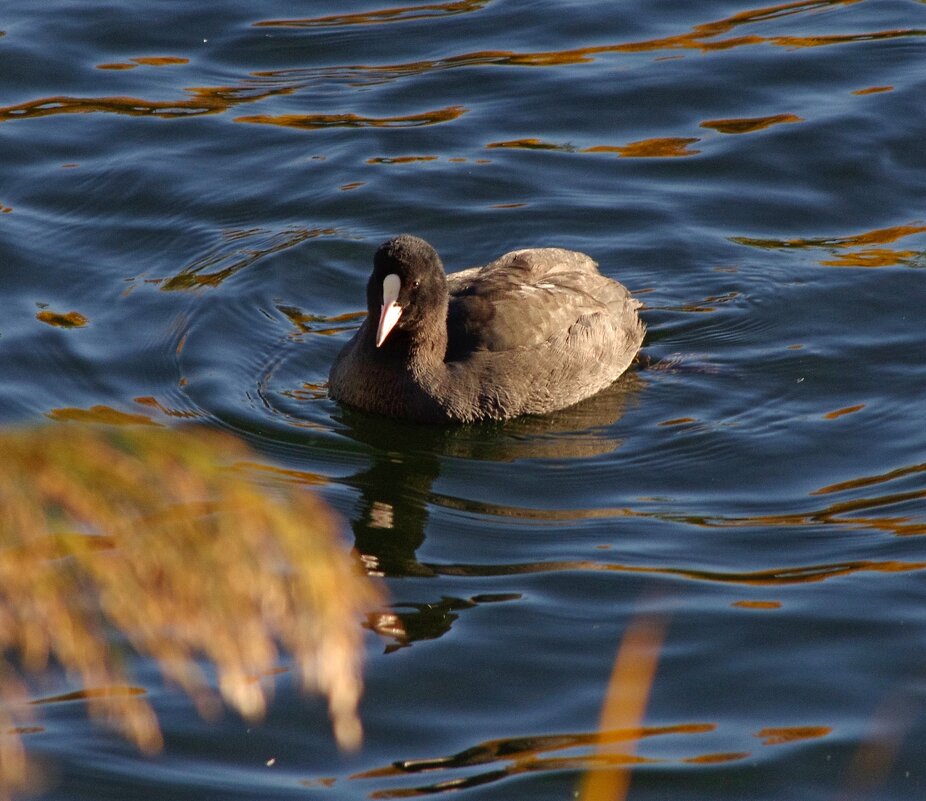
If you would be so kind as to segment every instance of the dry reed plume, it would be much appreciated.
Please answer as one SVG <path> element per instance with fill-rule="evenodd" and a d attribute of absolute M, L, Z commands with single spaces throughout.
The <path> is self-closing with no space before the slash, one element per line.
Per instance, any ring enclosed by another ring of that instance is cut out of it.
<path fill-rule="evenodd" d="M 265 708 L 282 650 L 289 653 L 303 686 L 326 694 L 335 735 L 342 747 L 357 747 L 361 732 L 356 710 L 360 692 L 361 629 L 357 618 L 382 600 L 376 588 L 357 571 L 335 536 L 336 526 L 327 509 L 303 488 L 288 486 L 261 488 L 231 464 L 250 457 L 239 441 L 211 431 L 129 427 L 102 428 L 69 424 L 0 433 L 0 797 L 24 785 L 26 773 L 25 755 L 14 726 L 28 719 L 28 676 L 59 665 L 83 691 L 92 715 L 105 719 L 146 752 L 160 748 L 161 736 L 156 718 L 141 692 L 128 691 L 125 654 L 112 640 L 116 631 L 141 655 L 155 659 L 165 677 L 188 692 L 200 712 L 207 716 L 218 710 L 221 698 L 249 719 L 259 717 Z M 201 666 L 212 663 L 218 679 L 218 693 L 209 686 Z"/>
<path fill-rule="evenodd" d="M 654 681 L 665 630 L 665 622 L 661 617 L 635 617 L 624 634 L 615 661 L 601 713 L 597 747 L 594 762 L 598 764 L 583 775 L 578 794 L 579 801 L 623 801 L 627 798 L 630 784 L 631 758 L 642 733 L 648 699 Z M 612 751 L 613 745 L 608 732 L 621 731 L 630 736 L 620 739 L 617 752 Z"/>

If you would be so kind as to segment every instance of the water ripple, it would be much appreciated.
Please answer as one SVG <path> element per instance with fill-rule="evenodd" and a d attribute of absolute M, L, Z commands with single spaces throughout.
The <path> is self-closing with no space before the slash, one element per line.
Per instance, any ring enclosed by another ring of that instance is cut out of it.
<path fill-rule="evenodd" d="M 770 250 L 823 250 L 832 252 L 834 257 L 817 261 L 821 266 L 858 267 L 923 266 L 926 262 L 926 248 L 913 250 L 898 250 L 873 246 L 891 244 L 899 240 L 926 232 L 926 227 L 917 221 L 906 224 L 877 229 L 859 234 L 837 237 L 813 237 L 785 239 L 740 237 L 732 237 L 731 241 L 751 247 Z M 926 242 L 926 237 L 921 238 Z"/>
<path fill-rule="evenodd" d="M 235 118 L 235 122 L 273 125 L 306 130 L 315 130 L 329 128 L 403 128 L 427 126 L 455 120 L 469 110 L 459 105 L 415 114 L 376 118 L 349 113 L 345 114 L 320 114 L 302 115 L 294 114 L 273 116 L 267 115 L 244 116 Z"/>
<path fill-rule="evenodd" d="M 460 15 L 482 10 L 492 0 L 449 0 L 448 2 L 434 3 L 420 5 L 395 7 L 366 12 L 332 15 L 311 18 L 263 20 L 253 23 L 255 27 L 308 28 L 321 28 L 393 23 Z"/>

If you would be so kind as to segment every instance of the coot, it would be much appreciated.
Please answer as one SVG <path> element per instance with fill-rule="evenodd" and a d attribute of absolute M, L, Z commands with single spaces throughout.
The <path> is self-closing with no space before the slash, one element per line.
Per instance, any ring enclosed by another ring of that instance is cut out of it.
<path fill-rule="evenodd" d="M 329 393 L 334 399 L 365 411 L 422 422 L 470 422 L 489 419 L 500 420 L 524 414 L 542 414 L 569 406 L 607 387 L 626 370 L 641 345 L 645 328 L 636 311 L 640 304 L 621 284 L 599 274 L 596 263 L 586 254 L 557 248 L 513 250 L 485 266 L 446 275 L 436 250 L 421 238 L 404 234 L 382 244 L 376 252 L 367 288 L 368 318 L 335 359 L 329 378 Z"/>

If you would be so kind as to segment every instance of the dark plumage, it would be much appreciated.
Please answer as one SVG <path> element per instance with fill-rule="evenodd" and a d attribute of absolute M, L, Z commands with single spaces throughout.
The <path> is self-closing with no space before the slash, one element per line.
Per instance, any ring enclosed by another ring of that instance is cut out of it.
<path fill-rule="evenodd" d="M 585 254 L 553 247 L 513 251 L 485 266 L 446 275 L 436 251 L 421 238 L 403 235 L 384 243 L 377 251 L 367 289 L 368 317 L 352 339 L 343 347 L 330 371 L 330 397 L 366 411 L 418 421 L 474 421 L 544 413 L 569 406 L 607 387 L 627 369 L 642 342 L 645 328 L 636 311 L 639 304 L 622 285 L 600 274 L 594 261 Z"/>

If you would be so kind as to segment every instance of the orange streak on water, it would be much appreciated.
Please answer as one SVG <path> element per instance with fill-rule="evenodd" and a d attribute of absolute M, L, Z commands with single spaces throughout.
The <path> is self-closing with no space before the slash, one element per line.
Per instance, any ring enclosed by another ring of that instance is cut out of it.
<path fill-rule="evenodd" d="M 146 415 L 130 414 L 105 405 L 95 405 L 88 409 L 73 407 L 63 407 L 52 410 L 47 413 L 47 417 L 57 422 L 78 422 L 91 424 L 118 425 L 133 426 L 137 425 L 156 426 L 160 425 Z"/>
<path fill-rule="evenodd" d="M 665 632 L 665 623 L 660 619 L 642 618 L 634 621 L 624 635 L 614 665 L 601 715 L 599 730 L 603 732 L 618 730 L 627 731 L 632 736 L 621 748 L 621 756 L 632 757 L 636 744 L 642 732 L 642 724 L 650 692 L 655 676 L 661 646 Z M 613 765 L 605 769 L 591 770 L 584 775 L 579 796 L 580 801 L 620 801 L 626 797 L 630 781 L 630 772 L 625 766 Z M 597 745 L 597 756 L 604 758 L 612 755 L 605 741 L 600 736 Z"/>
<path fill-rule="evenodd" d="M 138 396 L 133 399 L 135 403 L 146 407 L 153 408 L 167 416 L 182 419 L 195 419 L 201 417 L 202 413 L 195 411 L 171 408 L 164 405 L 158 400 L 151 396 Z"/>
<path fill-rule="evenodd" d="M 155 66 L 153 67 L 180 65 L 188 64 L 190 60 L 188 58 L 171 56 L 153 57 L 134 57 L 128 62 L 118 62 L 101 64 L 97 65 L 97 69 L 110 70 L 126 70 L 133 69 L 139 66 Z"/>
<path fill-rule="evenodd" d="M 822 260 L 818 262 L 823 266 L 842 267 L 855 267 L 872 268 L 896 266 L 911 262 L 922 254 L 918 251 L 906 250 L 896 250 L 883 248 L 861 250 L 855 253 L 845 254 L 833 259 Z"/>
<path fill-rule="evenodd" d="M 308 471 L 278 467 L 274 465 L 250 461 L 239 461 L 234 464 L 234 469 L 245 474 L 249 474 L 253 476 L 264 475 L 279 479 L 282 483 L 293 484 L 303 486 L 318 486 L 330 483 L 330 479 L 324 475 Z"/>
<path fill-rule="evenodd" d="M 879 475 L 863 477 L 825 486 L 812 492 L 812 496 L 843 492 L 889 482 L 909 476 L 926 472 L 926 463 L 923 463 L 893 470 Z"/>
<path fill-rule="evenodd" d="M 889 85 L 884 86 L 874 86 L 853 91 L 852 95 L 865 95 L 893 91 L 894 87 Z"/>
<path fill-rule="evenodd" d="M 129 96 L 75 97 L 62 95 L 43 98 L 0 108 L 0 123 L 20 119 L 38 118 L 60 114 L 87 113 L 112 113 L 133 116 L 150 116 L 164 118 L 177 118 L 221 113 L 236 105 L 258 101 L 272 96 L 290 94 L 297 87 L 285 86 L 266 90 L 258 90 L 251 87 L 202 87 L 186 89 L 191 97 L 173 101 L 153 101 Z"/>
<path fill-rule="evenodd" d="M 569 152 L 573 152 L 575 149 L 567 145 L 546 142 L 535 137 L 522 138 L 522 139 L 503 141 L 490 143 L 486 145 L 486 149 L 506 148 L 548 150 L 555 150 Z"/>
<path fill-rule="evenodd" d="M 146 695 L 147 691 L 143 688 L 131 686 L 113 686 L 94 688 L 85 688 L 67 693 L 39 698 L 30 701 L 30 705 L 50 705 L 99 698 L 105 698 L 119 696 L 139 696 Z"/>
<path fill-rule="evenodd" d="M 734 238 L 734 241 L 755 247 L 766 248 L 800 249 L 805 248 L 848 248 L 868 245 L 889 244 L 906 237 L 921 233 L 926 232 L 926 225 L 914 223 L 904 225 L 894 226 L 842 237 L 825 237 L 784 239 L 759 239 L 740 237 Z"/>
<path fill-rule="evenodd" d="M 751 118 L 738 118 L 709 120 L 701 123 L 699 127 L 710 128 L 728 134 L 735 134 L 748 133 L 764 129 L 777 124 L 802 122 L 803 118 L 793 114 L 779 114 L 770 116 Z"/>
<path fill-rule="evenodd" d="M 36 313 L 36 318 L 42 322 L 55 327 L 64 328 L 78 328 L 86 326 L 89 322 L 87 318 L 78 312 L 74 311 L 66 313 L 58 313 L 48 310 L 44 310 Z"/>
<path fill-rule="evenodd" d="M 457 0 L 452 2 L 435 3 L 413 6 L 405 6 L 351 14 L 331 15 L 311 18 L 267 20 L 254 23 L 254 27 L 286 27 L 307 28 L 378 24 L 447 16 L 477 11 L 487 5 L 490 0 Z"/>
<path fill-rule="evenodd" d="M 444 108 L 417 114 L 379 118 L 367 117 L 351 113 L 337 114 L 317 114 L 303 115 L 293 114 L 272 116 L 268 115 L 258 115 L 238 117 L 234 122 L 267 124 L 293 128 L 311 130 L 335 127 L 360 128 L 372 127 L 377 128 L 394 128 L 417 127 L 447 122 L 458 118 L 469 110 L 463 106 L 455 105 Z"/>
<path fill-rule="evenodd" d="M 164 56 L 160 57 L 142 57 L 132 58 L 131 61 L 139 65 L 154 66 L 167 66 L 188 64 L 190 60 L 183 57 Z"/>
<path fill-rule="evenodd" d="M 794 49 L 873 41 L 877 41 L 905 37 L 926 35 L 926 31 L 911 29 L 891 29 L 891 30 L 861 33 L 804 37 L 792 36 L 772 37 L 767 41 L 778 46 Z"/>
<path fill-rule="evenodd" d="M 681 760 L 687 764 L 717 764 L 742 760 L 751 756 L 751 752 L 721 752 L 692 757 Z"/>
<path fill-rule="evenodd" d="M 833 420 L 843 416 L 857 412 L 866 407 L 864 403 L 856 405 L 843 408 L 826 413 L 823 417 L 828 420 Z"/>
<path fill-rule="evenodd" d="M 763 740 L 763 745 L 770 746 L 786 744 L 804 740 L 822 738 L 832 733 L 832 727 L 826 726 L 800 726 L 798 727 L 771 727 L 763 729 L 754 735 Z"/>
<path fill-rule="evenodd" d="M 367 159 L 366 163 L 371 164 L 403 164 L 421 162 L 429 162 L 438 160 L 438 156 L 402 156 L 398 157 L 374 157 Z M 454 162 L 454 159 L 449 160 Z"/>
<path fill-rule="evenodd" d="M 642 41 L 581 47 L 557 51 L 519 52 L 501 50 L 473 52 L 439 59 L 393 65 L 375 66 L 357 65 L 345 68 L 350 73 L 394 77 L 456 67 L 487 65 L 545 67 L 590 63 L 599 55 L 629 53 L 654 53 L 667 50 L 694 50 L 705 52 L 729 50 L 737 47 L 763 44 L 793 49 L 886 39 L 923 36 L 926 31 L 915 29 L 902 29 L 810 37 L 746 35 L 721 38 L 742 26 L 758 24 L 793 15 L 816 12 L 829 7 L 850 5 L 861 0 L 801 0 L 796 2 L 748 10 L 723 19 L 697 25 L 686 33 Z M 319 21 L 305 20 L 310 23 Z"/>
<path fill-rule="evenodd" d="M 678 157 L 685 157 L 698 154 L 700 150 L 689 150 L 688 145 L 698 142 L 699 138 L 671 137 L 653 138 L 630 143 L 623 146 L 595 146 L 583 149 L 583 153 L 615 153 L 622 157 L 629 158 Z"/>
<path fill-rule="evenodd" d="M 336 229 L 305 228 L 293 227 L 276 232 L 258 228 L 241 231 L 226 232 L 225 239 L 233 243 L 241 242 L 239 247 L 229 250 L 223 245 L 205 254 L 169 278 L 158 280 L 161 291 L 185 291 L 208 287 L 217 287 L 224 281 L 239 272 L 250 267 L 269 255 L 281 252 L 311 239 L 336 233 Z"/>
<path fill-rule="evenodd" d="M 782 604 L 778 601 L 761 601 L 757 600 L 753 601 L 742 600 L 733 603 L 732 606 L 736 608 L 741 608 L 757 610 L 776 610 L 781 608 Z"/>

